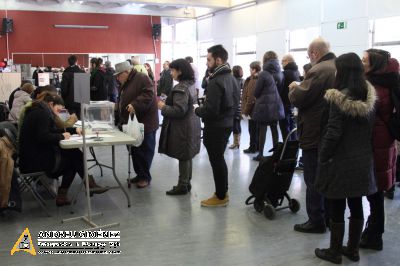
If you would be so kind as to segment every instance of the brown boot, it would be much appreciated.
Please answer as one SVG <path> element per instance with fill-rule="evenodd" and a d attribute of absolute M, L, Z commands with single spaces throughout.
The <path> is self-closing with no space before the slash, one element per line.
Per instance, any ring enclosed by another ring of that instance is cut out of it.
<path fill-rule="evenodd" d="M 67 188 L 63 188 L 59 187 L 57 196 L 56 197 L 56 205 L 59 207 L 66 205 L 71 205 L 71 202 L 68 200 L 67 195 L 68 190 Z"/>
<path fill-rule="evenodd" d="M 240 134 L 233 134 L 234 139 L 234 143 L 228 147 L 230 148 L 228 149 L 238 149 L 240 145 Z"/>
<path fill-rule="evenodd" d="M 102 187 L 96 184 L 96 183 L 92 175 L 88 175 L 89 180 L 90 196 L 93 196 L 93 194 L 101 194 L 109 190 L 109 188 L 107 187 Z"/>

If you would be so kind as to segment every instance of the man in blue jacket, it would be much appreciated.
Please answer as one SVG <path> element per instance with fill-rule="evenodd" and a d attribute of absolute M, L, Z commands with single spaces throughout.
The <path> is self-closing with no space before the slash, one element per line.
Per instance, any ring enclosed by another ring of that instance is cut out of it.
<path fill-rule="evenodd" d="M 213 172 L 215 187 L 215 192 L 212 197 L 201 202 L 201 206 L 208 207 L 218 207 L 225 206 L 229 203 L 228 188 L 228 169 L 224 158 L 224 154 L 233 126 L 233 117 L 239 103 L 240 91 L 237 83 L 231 72 L 230 66 L 227 62 L 228 57 L 228 53 L 222 45 L 216 45 L 208 48 L 207 61 L 208 70 L 211 72 L 206 90 L 207 92 L 204 104 L 201 107 L 195 106 L 195 113 L 204 121 L 203 141 L 208 153 L 210 162 Z"/>

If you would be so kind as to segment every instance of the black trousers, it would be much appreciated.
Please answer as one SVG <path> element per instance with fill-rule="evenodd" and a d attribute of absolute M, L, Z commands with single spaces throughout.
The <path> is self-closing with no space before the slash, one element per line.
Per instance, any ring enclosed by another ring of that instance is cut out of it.
<path fill-rule="evenodd" d="M 266 139 L 267 129 L 268 125 L 270 127 L 272 135 L 273 144 L 273 148 L 276 147 L 279 141 L 278 128 L 277 122 L 273 122 L 269 123 L 258 123 L 259 133 L 259 156 L 263 156 L 264 152 L 264 147 Z"/>
<path fill-rule="evenodd" d="M 250 149 L 258 150 L 259 144 L 259 134 L 258 123 L 255 121 L 251 119 L 250 119 L 248 123 L 248 129 L 250 137 Z"/>
<path fill-rule="evenodd" d="M 354 197 L 356 198 L 332 199 L 328 199 L 330 216 L 331 220 L 336 223 L 345 223 L 344 216 L 346 208 L 346 199 L 350 210 L 351 217 L 355 219 L 363 219 L 363 214 L 362 197 Z"/>
<path fill-rule="evenodd" d="M 228 191 L 228 171 L 224 156 L 224 154 L 232 129 L 231 127 L 226 128 L 222 127 L 216 127 L 205 124 L 203 134 L 203 142 L 206 147 L 213 173 L 216 194 L 219 199 L 224 199 L 227 191 Z"/>
<path fill-rule="evenodd" d="M 241 120 L 236 118 L 234 118 L 233 123 L 233 134 L 241 134 Z"/>
<path fill-rule="evenodd" d="M 83 154 L 81 150 L 77 149 L 61 149 L 60 152 L 61 153 L 60 164 L 56 172 L 48 175 L 52 177 L 57 178 L 62 174 L 62 182 L 60 187 L 65 189 L 69 188 L 73 181 L 77 173 L 82 179 L 84 175 L 83 164 Z"/>
<path fill-rule="evenodd" d="M 369 201 L 370 207 L 370 211 L 369 222 L 373 223 L 377 231 L 376 233 L 380 233 L 380 234 L 384 233 L 385 214 L 384 209 L 384 193 L 383 191 L 379 191 L 374 194 L 367 196 L 367 200 Z"/>
<path fill-rule="evenodd" d="M 282 139 L 283 143 L 286 139 L 291 130 L 294 130 L 292 129 L 296 128 L 296 124 L 292 108 L 288 107 L 285 107 L 285 118 L 281 120 L 279 120 L 279 125 L 282 137 Z M 290 140 L 297 140 L 297 134 L 292 134 L 290 138 Z"/>

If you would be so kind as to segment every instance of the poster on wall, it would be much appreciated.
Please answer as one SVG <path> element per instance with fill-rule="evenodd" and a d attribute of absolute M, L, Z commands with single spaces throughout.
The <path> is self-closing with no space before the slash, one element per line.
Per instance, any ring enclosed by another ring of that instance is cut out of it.
<path fill-rule="evenodd" d="M 38 73 L 38 84 L 40 87 L 50 85 L 50 77 L 49 73 Z"/>

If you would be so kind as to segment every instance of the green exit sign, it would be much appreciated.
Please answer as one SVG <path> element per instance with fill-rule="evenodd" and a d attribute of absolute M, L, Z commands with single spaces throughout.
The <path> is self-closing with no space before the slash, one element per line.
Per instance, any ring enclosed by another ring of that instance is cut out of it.
<path fill-rule="evenodd" d="M 346 29 L 347 27 L 347 23 L 343 21 L 342 22 L 338 22 L 337 25 L 337 29 Z"/>

